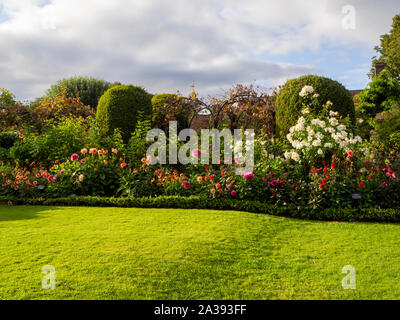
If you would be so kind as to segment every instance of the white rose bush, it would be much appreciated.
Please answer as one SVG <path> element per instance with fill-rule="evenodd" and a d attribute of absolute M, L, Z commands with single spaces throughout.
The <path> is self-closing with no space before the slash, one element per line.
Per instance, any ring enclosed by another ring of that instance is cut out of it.
<path fill-rule="evenodd" d="M 373 151 L 366 147 L 368 143 L 354 133 L 355 129 L 348 118 L 341 117 L 338 112 L 334 111 L 332 102 L 328 101 L 322 105 L 319 100 L 319 96 L 311 86 L 305 86 L 298 94 L 304 99 L 301 114 L 296 124 L 290 128 L 289 132 L 286 136 L 289 146 L 283 154 L 287 162 L 287 171 L 293 172 L 291 176 L 295 175 L 294 186 L 307 191 L 307 205 L 314 208 L 325 207 L 350 207 L 354 206 L 353 194 L 360 194 L 362 206 L 374 206 L 374 195 L 384 193 L 386 188 L 394 182 L 397 178 L 396 174 L 388 161 L 383 161 L 382 156 L 378 160 Z"/>
<path fill-rule="evenodd" d="M 335 154 L 339 156 L 346 154 L 350 151 L 361 150 L 362 144 L 362 138 L 353 134 L 349 119 L 344 119 L 339 116 L 338 112 L 331 110 L 332 104 L 329 100 L 325 105 L 319 107 L 321 111 L 317 116 L 310 110 L 314 109 L 307 105 L 308 101 L 313 104 L 318 103 L 318 94 L 314 92 L 314 88 L 307 86 L 301 90 L 300 94 L 305 100 L 304 106 L 302 113 L 295 126 L 291 127 L 289 132 L 286 137 L 292 148 L 286 151 L 284 155 L 286 159 L 307 165 L 312 165 L 318 161 L 328 158 Z"/>

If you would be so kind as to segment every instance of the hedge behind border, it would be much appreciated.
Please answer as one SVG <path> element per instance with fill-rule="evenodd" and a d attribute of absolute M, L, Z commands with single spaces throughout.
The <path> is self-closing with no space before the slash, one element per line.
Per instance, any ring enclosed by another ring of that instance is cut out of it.
<path fill-rule="evenodd" d="M 363 208 L 357 209 L 342 209 L 332 208 L 316 210 L 308 208 L 286 207 L 271 205 L 257 201 L 242 201 L 231 199 L 205 199 L 197 197 L 167 197 L 145 198 L 115 198 L 93 197 L 75 197 L 51 199 L 44 200 L 0 197 L 0 202 L 6 203 L 11 200 L 14 205 L 32 205 L 55 206 L 80 206 L 103 207 L 124 207 L 147 208 L 165 208 L 188 209 L 205 209 L 242 211 L 267 214 L 271 215 L 301 219 L 327 221 L 348 221 L 352 222 L 356 221 L 369 222 L 400 222 L 400 209 Z"/>

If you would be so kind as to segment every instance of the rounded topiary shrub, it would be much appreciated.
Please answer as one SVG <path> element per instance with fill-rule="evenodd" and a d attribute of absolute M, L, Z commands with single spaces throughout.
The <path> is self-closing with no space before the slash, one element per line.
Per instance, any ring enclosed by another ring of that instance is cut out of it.
<path fill-rule="evenodd" d="M 153 114 L 152 119 L 153 124 L 155 127 L 165 129 L 164 127 L 168 121 L 168 119 L 166 119 L 165 109 L 165 105 L 171 104 L 172 103 L 176 100 L 178 96 L 175 94 L 157 94 L 152 97 L 151 101 L 152 105 L 152 110 Z"/>
<path fill-rule="evenodd" d="M 349 116 L 352 123 L 354 123 L 355 115 L 355 109 L 353 99 L 351 93 L 342 85 L 338 82 L 328 78 L 314 75 L 307 75 L 296 79 L 288 80 L 280 90 L 277 96 L 275 107 L 276 117 L 276 135 L 283 137 L 288 133 L 290 128 L 295 124 L 299 117 L 303 108 L 303 99 L 299 94 L 304 86 L 312 86 L 314 89 L 314 93 L 320 94 L 319 95 L 320 106 L 324 105 L 327 101 L 331 101 L 333 103 L 332 110 L 337 111 L 343 117 Z M 317 115 L 319 110 L 313 110 Z"/>
<path fill-rule="evenodd" d="M 143 88 L 131 85 L 120 85 L 111 88 L 105 92 L 103 96 L 100 98 L 97 110 L 96 119 L 102 136 L 106 136 L 112 134 L 114 130 L 118 128 L 120 130 L 124 140 L 128 141 L 136 126 L 137 118 L 139 112 L 145 115 L 151 115 L 152 111 L 151 99 L 151 95 L 144 90 Z"/>

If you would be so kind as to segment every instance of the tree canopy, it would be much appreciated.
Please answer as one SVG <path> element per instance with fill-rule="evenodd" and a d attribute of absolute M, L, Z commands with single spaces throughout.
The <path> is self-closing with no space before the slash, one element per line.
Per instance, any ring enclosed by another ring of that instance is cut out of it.
<path fill-rule="evenodd" d="M 371 78 L 374 78 L 374 66 L 377 62 L 381 62 L 385 63 L 385 69 L 388 70 L 392 77 L 400 79 L 400 14 L 397 14 L 393 19 L 392 27 L 391 31 L 387 34 L 382 35 L 380 39 L 380 45 L 375 47 L 375 51 L 380 55 L 377 57 L 373 57 L 372 63 L 372 67 L 370 75 Z"/>

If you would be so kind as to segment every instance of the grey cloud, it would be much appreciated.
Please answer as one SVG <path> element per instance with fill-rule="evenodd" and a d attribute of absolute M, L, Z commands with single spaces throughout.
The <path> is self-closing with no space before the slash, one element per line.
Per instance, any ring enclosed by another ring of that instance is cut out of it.
<path fill-rule="evenodd" d="M 388 1 L 383 4 L 375 4 L 371 1 L 352 1 L 357 9 L 360 26 L 358 33 L 344 35 L 337 27 L 340 16 L 340 6 L 328 2 L 326 7 L 319 5 L 320 0 L 312 1 L 305 5 L 297 1 L 256 1 L 240 2 L 240 10 L 235 6 L 238 2 L 226 0 L 219 2 L 178 0 L 173 3 L 165 1 L 131 0 L 122 1 L 96 0 L 56 0 L 52 2 L 56 15 L 57 29 L 44 31 L 29 14 L 24 11 L 24 6 L 17 6 L 12 0 L 0 0 L 12 7 L 14 20 L 0 24 L 0 79 L 0 87 L 7 87 L 16 93 L 19 98 L 32 98 L 42 95 L 49 85 L 61 78 L 76 75 L 89 75 L 103 78 L 107 80 L 142 85 L 152 92 L 170 92 L 178 89 L 185 91 L 192 82 L 201 93 L 213 93 L 218 88 L 227 88 L 236 83 L 244 83 L 256 80 L 273 85 L 292 77 L 312 72 L 312 66 L 284 64 L 261 58 L 269 53 L 285 53 L 306 48 L 318 48 L 322 41 L 351 42 L 369 42 L 370 40 L 363 30 L 370 30 L 372 26 L 366 26 L 366 17 L 378 6 L 383 6 L 377 12 L 378 20 L 369 24 L 383 31 L 391 21 L 379 22 L 384 18 L 391 17 L 398 1 Z M 314 2 L 321 11 L 310 12 Z M 316 15 L 326 15 L 328 24 Z M 43 6 L 43 0 L 35 3 Z"/>

